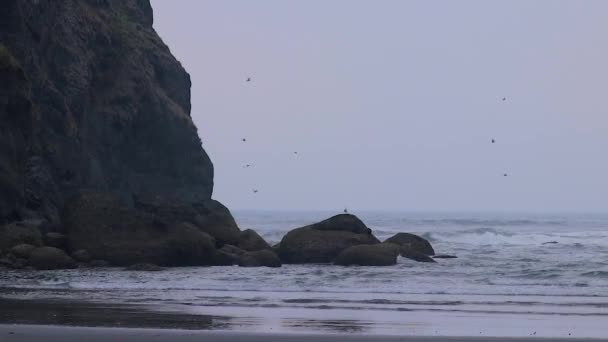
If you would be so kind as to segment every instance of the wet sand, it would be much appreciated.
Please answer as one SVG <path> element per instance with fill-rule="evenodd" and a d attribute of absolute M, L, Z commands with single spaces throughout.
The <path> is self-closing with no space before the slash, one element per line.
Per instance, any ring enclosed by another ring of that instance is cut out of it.
<path fill-rule="evenodd" d="M 482 341 L 492 342 L 503 341 L 509 342 L 556 341 L 568 342 L 599 341 L 599 339 L 551 338 L 538 338 L 534 337 L 524 338 L 484 337 L 473 337 L 393 336 L 364 335 L 352 334 L 275 334 L 209 331 L 169 330 L 165 329 L 117 328 L 94 328 L 22 325 L 0 325 L 0 341 L 13 342 L 31 342 L 38 341 L 53 342 L 74 341 L 103 342 L 107 341 L 112 342 L 118 341 L 137 342 L 173 341 L 178 342 L 197 342 L 201 341 L 212 342 L 279 342 L 283 341 L 300 342 L 311 342 L 368 341 L 389 342 L 398 341 L 421 342 L 447 341 L 451 342 Z"/>

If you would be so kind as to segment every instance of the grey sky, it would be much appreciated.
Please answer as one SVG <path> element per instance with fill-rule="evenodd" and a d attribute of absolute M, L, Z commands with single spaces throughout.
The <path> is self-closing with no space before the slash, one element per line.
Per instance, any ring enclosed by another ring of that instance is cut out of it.
<path fill-rule="evenodd" d="M 347 0 L 175 1 L 153 0 L 156 29 L 192 76 L 192 115 L 216 171 L 214 197 L 234 209 L 368 209 L 405 210 L 608 211 L 608 95 L 608 1 L 361 1 Z"/>

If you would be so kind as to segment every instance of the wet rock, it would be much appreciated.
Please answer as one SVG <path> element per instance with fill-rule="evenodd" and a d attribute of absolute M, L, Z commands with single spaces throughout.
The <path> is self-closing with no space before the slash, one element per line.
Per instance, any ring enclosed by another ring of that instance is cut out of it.
<path fill-rule="evenodd" d="M 245 254 L 247 252 L 235 246 L 226 244 L 216 251 L 214 265 L 219 266 L 226 266 L 237 265 L 241 255 Z"/>
<path fill-rule="evenodd" d="M 43 241 L 46 246 L 55 247 L 60 249 L 64 249 L 66 245 L 66 236 L 63 234 L 55 232 L 48 232 L 50 233 L 46 233 L 43 237 Z"/>
<path fill-rule="evenodd" d="M 30 256 L 33 250 L 37 248 L 38 247 L 28 244 L 19 244 L 19 245 L 12 247 L 10 251 L 12 254 L 19 258 L 28 259 Z"/>
<path fill-rule="evenodd" d="M 457 256 L 451 255 L 439 254 L 441 255 L 434 255 L 433 258 L 436 259 L 450 259 L 457 258 Z"/>
<path fill-rule="evenodd" d="M 208 200 L 203 202 L 201 206 L 197 207 L 199 214 L 195 216 L 194 223 L 199 229 L 215 238 L 216 242 L 218 248 L 226 244 L 238 245 L 241 232 L 229 210 L 219 202 L 215 200 Z"/>
<path fill-rule="evenodd" d="M 398 245 L 402 247 L 402 249 L 427 255 L 433 255 L 435 254 L 434 250 L 429 241 L 419 236 L 413 234 L 407 233 L 398 233 L 390 238 L 384 241 L 386 242 L 393 243 Z"/>
<path fill-rule="evenodd" d="M 364 266 L 386 266 L 395 265 L 397 262 L 397 257 L 399 254 L 400 246 L 389 243 L 383 243 L 381 244 L 353 246 L 346 249 L 339 254 L 334 261 L 334 264 L 345 266 L 355 265 Z"/>
<path fill-rule="evenodd" d="M 400 253 L 402 257 L 410 259 L 419 262 L 427 262 L 432 263 L 436 262 L 433 258 L 423 253 L 402 248 Z"/>
<path fill-rule="evenodd" d="M 18 222 L 0 226 L 0 249 L 7 250 L 15 246 L 21 244 L 30 244 L 36 246 L 41 246 L 42 242 L 41 233 L 37 227 L 26 223 Z"/>
<path fill-rule="evenodd" d="M 278 256 L 273 252 L 269 250 L 261 250 L 257 251 L 247 252 L 239 257 L 238 266 L 245 267 L 281 267 L 281 262 Z"/>
<path fill-rule="evenodd" d="M 57 248 L 53 247 L 41 247 L 36 249 L 32 252 L 28 261 L 29 265 L 39 270 L 68 269 L 77 267 L 75 261 L 70 257 L 63 251 Z"/>
<path fill-rule="evenodd" d="M 89 253 L 85 250 L 81 249 L 72 253 L 72 255 L 71 255 L 73 259 L 79 262 L 86 263 L 90 261 L 91 261 L 91 257 Z"/>
<path fill-rule="evenodd" d="M 251 229 L 248 229 L 241 232 L 239 237 L 238 246 L 241 249 L 247 251 L 257 251 L 266 249 L 269 250 L 273 249 L 270 246 L 258 233 Z"/>
<path fill-rule="evenodd" d="M 381 243 L 371 234 L 371 230 L 364 225 L 359 219 L 352 215 L 338 215 L 324 221 L 304 227 L 294 229 L 284 236 L 280 243 L 279 250 L 279 256 L 284 263 L 331 263 L 343 250 L 356 245 L 376 244 Z"/>
<path fill-rule="evenodd" d="M 215 240 L 210 236 L 191 224 L 185 223 L 169 224 L 155 215 L 128 207 L 109 194 L 90 192 L 83 192 L 67 203 L 62 215 L 64 225 L 67 231 L 69 245 L 72 250 L 84 249 L 95 259 L 108 260 L 112 265 L 125 266 L 140 263 L 149 263 L 165 266 L 200 266 L 213 264 L 213 257 L 215 250 Z"/>
<path fill-rule="evenodd" d="M 157 265 L 146 263 L 141 263 L 139 264 L 135 264 L 125 268 L 125 270 L 130 271 L 138 271 L 155 272 L 164 270 L 164 268 Z"/>
<path fill-rule="evenodd" d="M 559 243 L 556 241 L 548 241 L 550 242 L 546 242 L 542 243 L 542 245 L 557 244 Z"/>

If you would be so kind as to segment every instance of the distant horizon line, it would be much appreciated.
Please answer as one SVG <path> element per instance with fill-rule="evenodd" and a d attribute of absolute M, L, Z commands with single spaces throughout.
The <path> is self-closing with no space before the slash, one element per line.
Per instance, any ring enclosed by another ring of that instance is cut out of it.
<path fill-rule="evenodd" d="M 519 215 L 558 215 L 562 214 L 575 215 L 608 215 L 608 210 L 589 210 L 585 211 L 581 210 L 501 210 L 495 209 L 491 210 L 453 209 L 398 209 L 394 208 L 384 209 L 347 209 L 349 214 L 364 213 L 387 213 L 420 214 L 496 214 Z M 235 212 L 282 212 L 305 213 L 330 213 L 334 212 L 337 214 L 344 213 L 342 209 L 323 209 L 319 208 L 315 209 L 267 208 L 233 208 L 229 207 L 230 211 Z"/>

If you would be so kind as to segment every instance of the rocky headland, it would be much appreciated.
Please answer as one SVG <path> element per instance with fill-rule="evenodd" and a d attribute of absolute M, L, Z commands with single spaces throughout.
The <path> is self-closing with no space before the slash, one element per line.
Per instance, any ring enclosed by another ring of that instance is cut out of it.
<path fill-rule="evenodd" d="M 321 222 L 290 231 L 277 246 L 272 247 L 253 230 L 241 230 L 227 208 L 213 198 L 213 165 L 204 149 L 191 118 L 190 77 L 154 30 L 152 9 L 148 0 L 41 0 L 33 1 L 5 0 L 0 5 L 0 268 L 58 269 L 63 268 L 121 266 L 137 270 L 157 270 L 161 267 L 230 265 L 279 267 L 283 264 L 316 263 L 380 266 L 395 265 L 398 255 L 420 261 L 433 261 L 434 250 L 426 240 L 411 234 L 400 233 L 384 242 L 379 241 L 362 221 L 350 214 L 337 215 Z"/>

